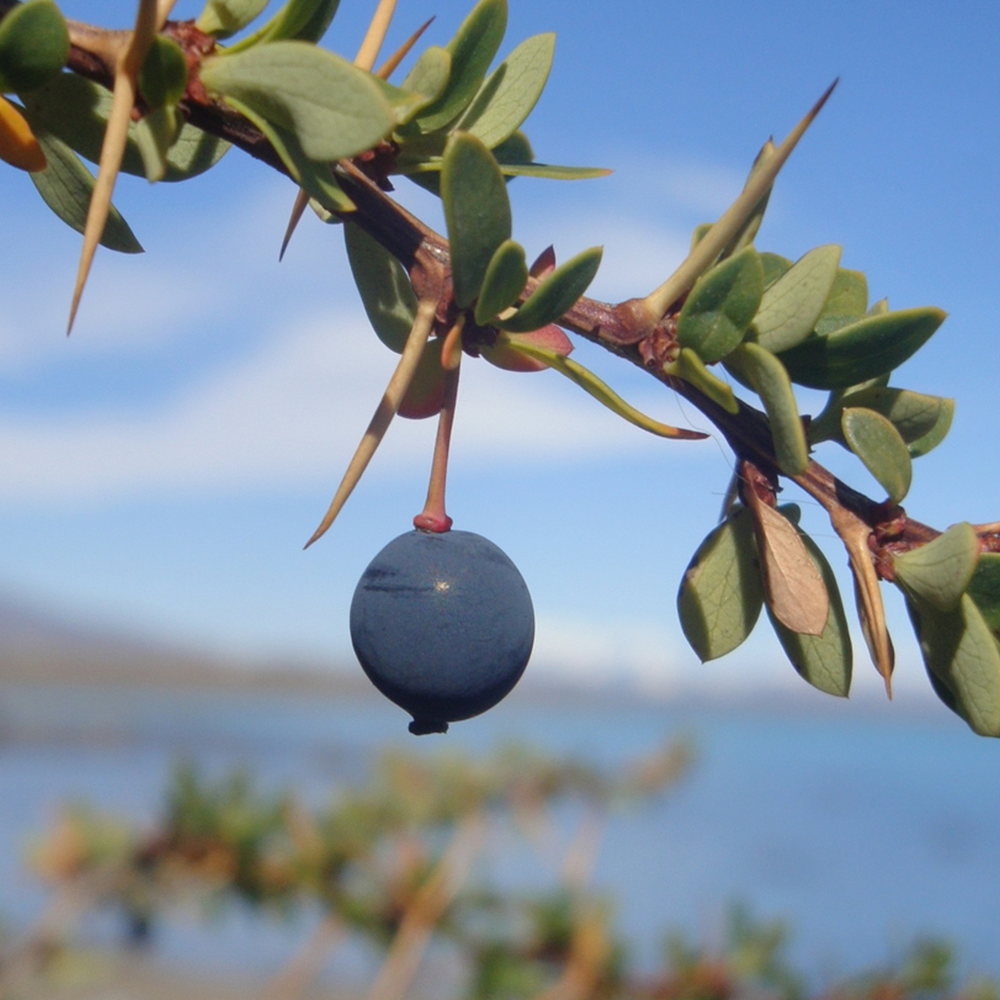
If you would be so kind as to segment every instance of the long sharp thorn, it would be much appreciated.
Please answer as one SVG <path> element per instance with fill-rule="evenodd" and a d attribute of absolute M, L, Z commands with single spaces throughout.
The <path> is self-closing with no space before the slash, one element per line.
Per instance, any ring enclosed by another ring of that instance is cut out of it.
<path fill-rule="evenodd" d="M 299 189 L 294 202 L 279 253 L 279 262 L 282 260 L 293 234 L 297 227 L 309 202 L 309 194 L 303 189 Z"/>
<path fill-rule="evenodd" d="M 411 383 L 433 324 L 436 307 L 435 300 L 423 300 L 419 303 L 416 317 L 399 361 L 380 402 L 337 490 L 329 508 L 318 527 L 304 547 L 308 548 L 324 534 L 332 524 L 357 484 L 387 431 Z"/>
<path fill-rule="evenodd" d="M 396 6 L 397 0 L 379 0 L 378 4 L 360 48 L 354 60 L 355 65 L 367 71 L 371 71 L 387 34 Z"/>
<path fill-rule="evenodd" d="M 680 296 L 691 288 L 701 273 L 706 270 L 739 230 L 774 180 L 802 136 L 820 111 L 839 81 L 837 78 L 755 174 L 748 181 L 741 193 L 723 215 L 700 241 L 681 265 L 665 282 L 646 297 L 645 301 L 651 320 L 659 320 Z"/>
<path fill-rule="evenodd" d="M 165 0 L 158 9 L 157 0 L 140 0 L 134 31 L 122 53 L 115 71 L 112 103 L 101 151 L 98 171 L 84 229 L 84 238 L 66 334 L 71 332 L 94 257 L 107 220 L 114 188 L 126 146 L 131 115 L 136 100 L 138 72 L 161 23 L 172 6 L 172 0 Z"/>
<path fill-rule="evenodd" d="M 409 53 L 420 38 L 433 22 L 436 19 L 432 16 L 422 25 L 397 49 L 395 53 L 381 65 L 374 74 L 381 79 L 387 79 Z"/>

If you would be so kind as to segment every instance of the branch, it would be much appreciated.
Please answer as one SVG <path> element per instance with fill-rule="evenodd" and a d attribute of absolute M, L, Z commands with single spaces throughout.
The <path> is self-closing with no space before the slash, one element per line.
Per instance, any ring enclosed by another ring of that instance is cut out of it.
<path fill-rule="evenodd" d="M 678 350 L 672 315 L 653 323 L 641 298 L 610 305 L 584 296 L 559 320 L 563 327 L 643 369 L 691 403 L 718 428 L 738 458 L 748 460 L 761 469 L 777 473 L 773 441 L 767 415 L 741 400 L 736 413 L 729 413 L 693 385 L 662 371 L 660 362 Z M 371 235 L 407 269 L 418 298 L 434 298 L 438 303 L 438 319 L 446 322 L 451 305 L 451 273 L 448 241 L 400 206 L 369 174 L 362 158 L 337 163 L 337 179 L 357 208 L 345 217 Z M 940 532 L 909 517 L 901 507 L 880 503 L 848 486 L 814 460 L 801 475 L 790 477 L 834 518 L 837 511 L 845 511 L 868 526 L 877 571 L 884 577 L 882 551 L 900 551 L 926 544 Z M 288 172 L 276 150 L 258 128 L 226 105 L 208 96 L 196 73 L 202 59 L 214 50 L 215 40 L 199 31 L 191 20 L 166 23 L 164 31 L 182 45 L 192 70 L 186 95 L 179 106 L 189 124 L 226 141 L 288 177 Z M 114 58 L 128 32 L 112 31 L 69 20 L 72 45 L 67 68 L 110 89 L 114 78 Z M 1000 546 L 997 525 L 983 525 L 979 531 L 984 550 L 994 550 Z M 19 0 L 0 0 L 0 19 L 16 5 Z M 538 284 L 531 278 L 521 299 L 527 298 Z"/>

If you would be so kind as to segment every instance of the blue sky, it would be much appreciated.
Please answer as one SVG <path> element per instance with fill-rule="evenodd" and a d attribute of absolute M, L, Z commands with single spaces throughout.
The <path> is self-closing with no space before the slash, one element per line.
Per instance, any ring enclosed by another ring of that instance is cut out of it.
<path fill-rule="evenodd" d="M 205 177 L 174 187 L 123 178 L 115 198 L 148 252 L 134 258 L 99 252 L 72 338 L 63 335 L 80 239 L 46 211 L 25 176 L 0 171 L 0 226 L 7 247 L 0 288 L 0 589 L 77 616 L 229 655 L 351 662 L 346 611 L 363 566 L 421 509 L 434 430 L 432 422 L 396 422 L 365 480 L 326 539 L 302 553 L 390 373 L 394 359 L 368 331 L 345 265 L 340 232 L 307 217 L 281 265 L 276 253 L 293 194 L 288 182 L 234 153 Z M 843 265 L 867 271 L 873 299 L 888 294 L 892 306 L 941 305 L 951 317 L 925 350 L 902 369 L 893 384 L 958 398 L 955 426 L 943 448 L 918 462 L 907 510 L 935 526 L 1000 518 L 995 375 L 1000 227 L 998 12 L 992 4 L 591 3 L 512 1 L 506 49 L 538 30 L 558 32 L 551 83 L 527 126 L 539 160 L 612 166 L 611 178 L 586 182 L 517 181 L 512 187 L 516 235 L 532 253 L 553 242 L 562 260 L 589 245 L 604 244 L 605 261 L 591 292 L 610 301 L 646 293 L 680 261 L 693 226 L 717 217 L 733 197 L 763 140 L 784 135 L 835 76 L 842 83 L 780 178 L 757 246 L 794 258 L 819 243 L 843 244 Z M 553 373 L 520 377 L 474 362 L 464 367 L 449 494 L 456 526 L 490 536 L 518 563 L 534 596 L 539 627 L 534 668 L 599 678 L 628 676 L 651 685 L 753 686 L 794 680 L 765 624 L 743 650 L 702 667 L 679 635 L 674 602 L 678 580 L 694 548 L 714 523 L 729 473 L 724 445 L 660 441 L 619 422 Z M 583 344 L 577 354 L 631 401 L 670 422 L 704 426 L 644 375 Z M 455 0 L 405 0 L 391 43 L 435 13 L 427 42 L 445 43 L 467 9 Z M 896 596 L 888 592 L 898 648 L 897 689 L 903 698 L 920 696 L 927 685 Z M 326 44 L 352 57 L 373 3 L 345 0 Z M 131 23 L 129 5 L 71 0 L 67 14 L 115 27 Z M 819 455 L 857 487 L 879 493 L 859 464 L 830 447 Z M 400 198 L 440 226 L 437 203 L 401 181 Z M 806 520 L 838 568 L 844 563 L 818 511 L 807 507 Z M 878 686 L 861 651 L 855 667 L 859 691 Z M 176 16 L 193 16 L 198 7 L 180 0 Z"/>

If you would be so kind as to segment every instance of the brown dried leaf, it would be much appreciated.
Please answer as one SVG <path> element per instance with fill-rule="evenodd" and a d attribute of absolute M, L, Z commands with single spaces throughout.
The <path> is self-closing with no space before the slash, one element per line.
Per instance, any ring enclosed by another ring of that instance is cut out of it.
<path fill-rule="evenodd" d="M 829 615 L 830 601 L 828 592 L 819 570 L 809 553 L 796 527 L 783 515 L 762 500 L 752 486 L 745 490 L 745 499 L 752 516 L 757 543 L 767 604 L 774 616 L 785 626 L 795 632 L 818 636 L 823 633 Z"/>

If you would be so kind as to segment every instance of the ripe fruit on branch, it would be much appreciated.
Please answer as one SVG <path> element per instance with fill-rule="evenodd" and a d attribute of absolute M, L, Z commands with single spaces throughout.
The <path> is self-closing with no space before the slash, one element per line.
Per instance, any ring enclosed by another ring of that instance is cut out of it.
<path fill-rule="evenodd" d="M 478 534 L 463 531 L 429 532 L 415 529 L 394 539 L 372 560 L 359 581 L 351 606 L 350 629 L 355 652 L 368 677 L 384 695 L 413 715 L 409 730 L 416 735 L 447 731 L 448 723 L 476 716 L 500 702 L 517 684 L 530 657 L 534 635 L 534 615 L 528 588 L 516 567 L 501 549 Z"/>

